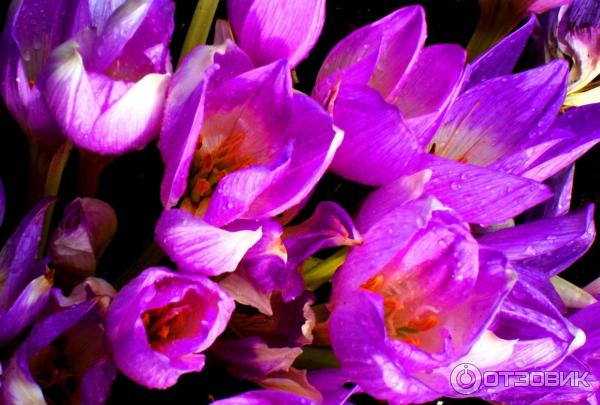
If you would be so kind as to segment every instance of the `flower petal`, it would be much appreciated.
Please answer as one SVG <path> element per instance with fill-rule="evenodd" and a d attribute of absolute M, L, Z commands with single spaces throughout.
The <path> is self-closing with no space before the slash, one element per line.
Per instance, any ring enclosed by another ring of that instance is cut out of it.
<path fill-rule="evenodd" d="M 457 99 L 446 116 L 443 124 L 433 140 L 436 154 L 447 158 L 477 165 L 486 166 L 496 161 L 505 155 L 520 150 L 529 141 L 543 134 L 556 117 L 563 103 L 566 91 L 566 78 L 569 66 L 563 61 L 553 61 L 541 67 L 518 74 L 492 79 L 471 88 Z"/>
<path fill-rule="evenodd" d="M 425 186 L 425 193 L 433 195 L 449 207 L 455 210 L 468 222 L 486 225 L 502 223 L 547 199 L 551 196 L 550 190 L 542 184 L 523 178 L 506 174 L 480 167 L 456 162 L 440 158 L 432 157 L 429 163 L 424 166 L 432 170 L 432 178 Z"/>
<path fill-rule="evenodd" d="M 262 232 L 260 228 L 253 230 L 243 230 L 235 232 L 231 232 L 217 228 L 194 216 L 178 209 L 171 209 L 163 212 L 157 224 L 155 234 L 156 240 L 159 245 L 179 267 L 182 271 L 202 273 L 208 275 L 216 275 L 226 272 L 234 271 L 244 255 L 262 236 Z"/>
<path fill-rule="evenodd" d="M 400 112 L 394 106 L 387 103 L 376 91 L 366 86 L 348 86 L 342 85 L 335 104 L 333 115 L 334 123 L 344 131 L 344 141 L 336 154 L 331 167 L 332 172 L 350 180 L 370 185 L 379 185 L 387 183 L 409 172 L 419 163 L 422 153 L 422 149 L 415 136 L 406 124 Z"/>
<path fill-rule="evenodd" d="M 288 59 L 292 68 L 306 57 L 320 35 L 325 19 L 325 0 L 311 0 L 300 2 L 292 2 L 265 0 L 231 0 L 227 2 L 229 16 L 232 30 L 239 44 L 251 57 L 257 66 L 265 65 L 280 59 Z"/>
<path fill-rule="evenodd" d="M 245 215 L 246 218 L 270 216 L 275 216 L 300 203 L 307 198 L 330 165 L 345 136 L 340 131 L 334 128 L 330 118 L 326 113 L 315 101 L 301 93 L 296 92 L 293 97 L 294 113 L 288 127 L 287 132 L 293 146 L 290 162 L 284 173 L 259 195 Z"/>
<path fill-rule="evenodd" d="M 405 72 L 415 60 L 425 41 L 426 33 L 425 13 L 421 6 L 404 7 L 376 22 L 354 31 L 334 47 L 328 55 L 322 65 L 317 78 L 317 84 L 314 91 L 315 97 L 320 100 L 341 80 L 344 84 L 355 85 L 364 85 L 368 83 L 385 97 L 389 94 Z"/>
<path fill-rule="evenodd" d="M 250 391 L 230 398 L 219 400 L 212 403 L 215 405 L 278 405 L 283 403 L 291 405 L 317 405 L 317 403 L 305 397 L 285 391 L 277 390 L 259 390 L 255 391 Z"/>
<path fill-rule="evenodd" d="M 464 64 L 466 59 L 466 51 L 457 45 L 448 45 L 442 44 L 424 48 L 419 55 L 417 60 L 395 88 L 386 100 L 397 106 L 407 121 L 408 126 L 414 131 L 423 146 L 427 145 L 441 123 L 441 116 L 445 112 L 460 90 Z"/>
<path fill-rule="evenodd" d="M 530 36 L 537 21 L 536 17 L 532 14 L 528 19 L 524 25 L 503 39 L 486 52 L 477 58 L 467 66 L 465 74 L 466 81 L 463 86 L 464 91 L 483 82 L 497 77 L 511 74 Z"/>
<path fill-rule="evenodd" d="M 586 209 L 560 217 L 545 219 L 520 225 L 484 235 L 478 239 L 479 243 L 503 252 L 511 261 L 520 261 L 525 265 L 533 267 L 545 272 L 551 277 L 568 267 L 586 252 L 592 244 L 595 237 L 594 218 L 594 206 L 590 205 Z"/>
<path fill-rule="evenodd" d="M 54 200 L 53 198 L 46 198 L 34 206 L 34 207 L 21 222 L 16 230 L 7 241 L 0 253 L 0 279 L 4 280 L 0 290 L 0 308 L 7 309 L 31 281 L 39 275 L 34 267 L 34 261 L 37 256 L 40 242 L 42 237 L 42 229 L 46 212 L 49 206 Z"/>

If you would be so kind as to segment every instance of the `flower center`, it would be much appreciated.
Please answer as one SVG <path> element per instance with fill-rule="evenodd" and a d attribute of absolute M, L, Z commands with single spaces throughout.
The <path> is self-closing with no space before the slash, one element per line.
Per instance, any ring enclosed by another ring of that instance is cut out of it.
<path fill-rule="evenodd" d="M 403 291 L 402 286 L 395 283 L 387 283 L 383 275 L 376 275 L 361 286 L 363 288 L 374 292 L 380 295 L 384 298 L 384 317 L 385 325 L 388 335 L 392 339 L 400 339 L 416 346 L 421 346 L 421 333 L 426 332 L 434 328 L 438 323 L 437 309 L 427 305 L 415 305 L 402 300 Z"/>
<path fill-rule="evenodd" d="M 150 345 L 153 349 L 158 350 L 163 345 L 179 337 L 182 333 L 186 325 L 186 320 L 191 312 L 191 307 L 184 303 L 173 303 L 161 308 L 145 311 L 142 315 L 142 320 L 146 329 L 147 338 Z"/>
<path fill-rule="evenodd" d="M 253 164 L 253 160 L 252 156 L 243 153 L 241 149 L 246 135 L 242 132 L 238 132 L 228 137 L 220 143 L 218 147 L 212 150 L 205 146 L 204 136 L 200 135 L 196 149 L 193 157 L 188 180 L 188 187 L 180 208 L 187 212 L 200 217 L 204 215 L 208 206 L 211 197 L 219 181 L 229 173 L 245 168 Z"/>

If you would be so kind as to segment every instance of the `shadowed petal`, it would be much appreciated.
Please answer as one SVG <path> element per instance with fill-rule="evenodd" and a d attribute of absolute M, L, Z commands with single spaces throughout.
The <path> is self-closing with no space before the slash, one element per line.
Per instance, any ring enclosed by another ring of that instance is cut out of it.
<path fill-rule="evenodd" d="M 258 390 L 244 393 L 237 396 L 212 402 L 215 405 L 279 405 L 284 403 L 290 405 L 317 405 L 317 403 L 305 397 L 285 391 L 273 390 Z"/>

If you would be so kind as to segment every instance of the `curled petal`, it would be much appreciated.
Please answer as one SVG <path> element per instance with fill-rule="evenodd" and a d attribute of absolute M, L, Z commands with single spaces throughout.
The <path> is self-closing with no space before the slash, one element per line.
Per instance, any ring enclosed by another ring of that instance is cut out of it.
<path fill-rule="evenodd" d="M 227 272 L 234 271 L 245 254 L 262 236 L 261 228 L 250 230 L 243 230 L 232 232 L 217 228 L 194 216 L 178 209 L 171 209 L 163 212 L 157 224 L 155 235 L 156 240 L 159 245 L 177 265 L 181 271 L 201 273 L 208 275 L 217 275 Z"/>

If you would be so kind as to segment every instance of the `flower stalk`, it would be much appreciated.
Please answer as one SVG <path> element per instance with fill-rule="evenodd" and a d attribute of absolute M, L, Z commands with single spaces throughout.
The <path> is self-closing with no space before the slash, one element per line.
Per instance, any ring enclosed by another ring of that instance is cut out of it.
<path fill-rule="evenodd" d="M 219 0 L 199 0 L 186 35 L 179 59 L 178 64 L 193 49 L 198 45 L 206 43 L 215 14 L 218 6 Z"/>

